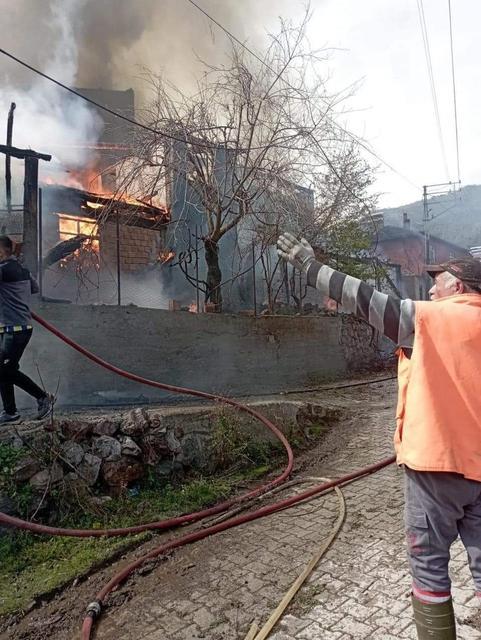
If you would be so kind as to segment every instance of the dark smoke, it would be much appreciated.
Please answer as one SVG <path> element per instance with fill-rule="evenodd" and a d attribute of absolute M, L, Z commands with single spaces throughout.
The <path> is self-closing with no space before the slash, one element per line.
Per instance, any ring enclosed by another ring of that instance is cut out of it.
<path fill-rule="evenodd" d="M 0 0 L 0 9 L 2 17 L 2 46 L 43 69 L 54 49 L 59 38 L 55 17 L 63 13 L 72 15 L 72 29 L 78 54 L 78 67 L 74 82 L 77 86 L 124 89 L 132 86 L 138 90 L 143 87 L 139 77 L 142 67 L 155 72 L 165 72 L 171 80 L 187 83 L 192 82 L 198 68 L 197 56 L 211 63 L 222 62 L 227 40 L 222 32 L 186 0 L 14 0 Z M 251 0 L 198 0 L 201 6 L 242 40 L 253 46 L 262 44 L 266 29 L 273 27 L 279 14 L 302 13 L 302 4 L 286 0 L 267 1 Z M 31 74 L 10 62 L 0 59 L 0 76 L 11 84 L 27 86 L 33 81 Z"/>

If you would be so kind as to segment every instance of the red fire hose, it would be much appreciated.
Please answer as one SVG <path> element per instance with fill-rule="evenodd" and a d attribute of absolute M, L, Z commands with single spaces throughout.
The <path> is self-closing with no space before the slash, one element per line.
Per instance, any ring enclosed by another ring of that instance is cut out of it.
<path fill-rule="evenodd" d="M 228 398 L 204 392 L 149 380 L 116 367 L 74 342 L 55 327 L 33 312 L 32 317 L 40 324 L 70 346 L 94 362 L 118 375 L 143 384 L 169 391 L 198 397 L 229 405 L 252 416 L 264 424 L 282 443 L 287 453 L 287 465 L 281 474 L 268 483 L 256 489 L 207 509 L 167 520 L 119 529 L 96 530 L 80 530 L 51 527 L 19 519 L 0 512 L 0 523 L 6 525 L 42 534 L 79 537 L 92 537 L 136 534 L 147 530 L 172 528 L 183 524 L 192 523 L 209 516 L 220 513 L 241 502 L 257 497 L 283 482 L 290 474 L 293 464 L 293 452 L 287 440 L 279 428 L 263 415 L 247 406 Z M 377 471 L 395 462 L 395 457 L 391 457 L 340 478 L 314 487 L 304 492 L 252 512 L 186 535 L 165 543 L 129 565 L 111 579 L 97 595 L 95 600 L 88 606 L 82 629 L 82 640 L 89 640 L 94 619 L 100 614 L 102 605 L 108 594 L 143 563 L 168 551 L 242 524 L 268 515 L 339 485 Z"/>
<path fill-rule="evenodd" d="M 176 548 L 198 541 L 207 537 L 234 527 L 266 516 L 296 504 L 308 498 L 350 481 L 375 472 L 395 462 L 395 457 L 391 457 L 335 480 L 318 485 L 310 489 L 291 497 L 259 509 L 255 511 L 191 533 L 163 544 L 125 567 L 119 572 L 98 592 L 94 601 L 88 605 L 82 628 L 82 640 L 90 640 L 94 620 L 100 615 L 102 605 L 109 593 L 145 562 Z"/>

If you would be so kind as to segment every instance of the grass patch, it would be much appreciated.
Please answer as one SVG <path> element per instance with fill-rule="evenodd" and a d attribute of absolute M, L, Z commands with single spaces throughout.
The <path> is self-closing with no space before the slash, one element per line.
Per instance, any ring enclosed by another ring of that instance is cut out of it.
<path fill-rule="evenodd" d="M 153 471 L 140 488 L 138 495 L 124 494 L 104 504 L 92 514 L 81 499 L 74 500 L 59 489 L 52 489 L 51 497 L 57 511 L 55 522 L 58 526 L 89 529 L 117 528 L 161 520 L 174 516 L 199 510 L 225 499 L 241 486 L 261 478 L 286 456 L 279 442 L 266 442 L 247 435 L 235 415 L 221 414 L 213 425 L 211 444 L 208 453 L 209 467 L 205 470 L 206 476 L 192 475 L 180 486 L 164 485 Z M 14 530 L 10 535 L 0 536 L 0 617 L 23 610 L 34 600 L 66 585 L 119 555 L 124 551 L 152 537 L 154 533 L 148 532 L 135 536 L 108 538 L 50 538 Z M 19 454 L 10 448 L 0 447 L 0 484 L 20 508 L 29 501 L 28 488 L 15 486 L 12 480 L 13 470 Z M 305 435 L 293 428 L 289 438 L 295 447 L 307 446 Z M 320 435 L 324 425 L 312 423 L 310 437 Z"/>
<path fill-rule="evenodd" d="M 67 584 L 77 577 L 116 556 L 123 550 L 150 538 L 153 534 L 148 532 L 134 536 L 125 537 L 85 539 L 65 538 L 48 538 L 20 531 L 0 538 L 0 616 L 25 609 L 35 598 Z M 194 478 L 178 489 L 168 485 L 158 489 L 147 486 L 136 497 L 124 496 L 113 500 L 105 506 L 102 516 L 86 516 L 63 522 L 64 526 L 79 528 L 104 528 L 121 527 L 158 520 L 198 510 L 225 498 L 232 493 L 240 481 L 252 480 L 265 474 L 270 468 L 267 464 L 243 472 L 221 477 Z"/>
<path fill-rule="evenodd" d="M 274 451 L 282 451 L 282 445 L 276 441 L 271 442 L 251 437 L 247 438 L 238 416 L 231 412 L 219 414 L 213 424 L 209 455 L 213 468 L 219 470 L 231 468 L 245 468 L 268 463 Z"/>
<path fill-rule="evenodd" d="M 126 547 L 126 540 L 122 538 L 77 539 L 67 538 L 53 538 L 44 541 L 30 534 L 16 534 L 15 539 L 0 543 L 0 555 L 4 557 L 5 547 L 9 553 L 0 570 L 0 615 L 5 615 L 25 608 L 38 596 L 49 592 L 66 584 L 112 556 L 118 551 Z M 148 538 L 145 534 L 129 539 L 131 545 L 133 539 L 140 540 Z"/>

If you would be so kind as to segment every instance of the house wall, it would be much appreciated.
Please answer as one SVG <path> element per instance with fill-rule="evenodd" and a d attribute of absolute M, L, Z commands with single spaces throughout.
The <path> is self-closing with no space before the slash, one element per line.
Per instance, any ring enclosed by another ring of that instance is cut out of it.
<path fill-rule="evenodd" d="M 406 238 L 381 241 L 378 246 L 378 254 L 392 265 L 397 266 L 397 272 L 392 274 L 393 279 L 402 297 L 417 299 L 429 299 L 429 291 L 432 285 L 432 281 L 425 271 L 425 250 L 424 237 L 413 235 Z M 430 237 L 429 242 L 430 256 L 429 263 L 439 263 L 447 261 L 456 255 L 464 255 L 468 252 L 461 247 L 457 248 L 435 237 Z"/>
<path fill-rule="evenodd" d="M 115 365 L 151 379 L 217 393 L 233 395 L 264 394 L 312 385 L 328 379 L 334 379 L 380 364 L 371 328 L 347 316 L 262 317 L 254 318 L 221 314 L 195 314 L 133 307 L 91 306 L 40 303 L 36 312 L 82 345 Z M 54 392 L 57 387 L 61 403 L 89 404 L 102 402 L 109 398 L 134 401 L 139 398 L 162 399 L 169 394 L 127 380 L 109 372 L 88 360 L 41 327 L 36 325 L 32 340 L 22 360 L 22 369 L 37 380 L 39 370 L 46 387 Z M 32 406 L 32 400 L 19 392 L 20 406 Z"/>
<path fill-rule="evenodd" d="M 425 259 L 424 254 L 424 242 L 423 238 L 414 238 L 407 239 L 384 241 L 380 243 L 378 248 L 380 253 L 388 259 L 390 263 L 400 265 L 404 276 L 407 275 L 423 276 L 424 272 Z M 447 261 L 455 255 L 464 255 L 468 252 L 461 248 L 456 252 L 452 246 L 447 244 L 436 238 L 430 238 L 430 246 L 432 253 L 431 261 L 438 263 Z"/>
<path fill-rule="evenodd" d="M 161 231 L 123 225 L 119 225 L 120 247 L 120 258 L 121 268 L 123 272 L 134 272 L 143 269 L 154 262 L 160 251 L 162 246 Z M 111 266 L 117 265 L 117 232 L 115 223 L 107 223 L 99 229 L 100 241 L 100 249 L 102 260 Z"/>

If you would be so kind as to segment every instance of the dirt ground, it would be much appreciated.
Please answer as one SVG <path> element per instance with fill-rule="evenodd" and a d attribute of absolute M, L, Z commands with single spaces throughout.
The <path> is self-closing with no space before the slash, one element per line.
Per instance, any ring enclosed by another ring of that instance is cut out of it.
<path fill-rule="evenodd" d="M 253 620 L 265 621 L 321 542 L 329 533 L 338 515 L 338 501 L 333 493 L 316 500 L 220 534 L 174 552 L 168 557 L 146 565 L 109 597 L 94 635 L 97 640 L 131 639 L 158 640 L 243 640 Z M 348 508 L 347 517 L 340 535 L 271 636 L 272 640 L 313 639 L 333 640 L 357 638 L 414 638 L 409 603 L 409 578 L 405 558 L 402 519 L 402 471 L 393 465 L 380 472 L 349 485 L 344 490 Z M 310 396 L 318 402 L 344 410 L 346 418 L 333 427 L 324 438 L 296 460 L 294 476 L 336 477 L 392 455 L 392 438 L 394 427 L 395 381 L 364 386 L 318 392 Z M 157 536 L 123 557 L 117 562 L 72 585 L 46 602 L 40 602 L 25 616 L 0 620 L 0 638 L 6 640 L 78 640 L 85 608 L 105 582 L 124 565 L 174 536 L 183 535 L 198 525 Z M 481 632 L 475 629 L 476 601 L 461 548 L 456 544 L 453 550 L 453 579 L 460 638 L 481 638 Z"/>

